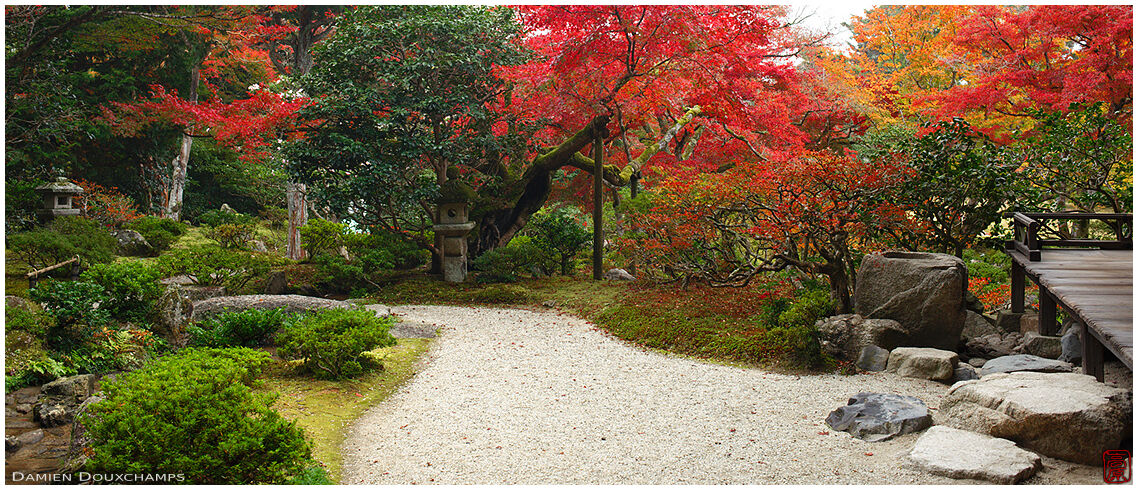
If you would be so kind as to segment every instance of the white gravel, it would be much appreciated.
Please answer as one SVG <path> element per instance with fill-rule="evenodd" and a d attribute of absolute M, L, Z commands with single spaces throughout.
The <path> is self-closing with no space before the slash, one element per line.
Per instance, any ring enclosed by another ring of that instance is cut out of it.
<path fill-rule="evenodd" d="M 938 383 L 888 374 L 795 376 L 713 364 L 643 350 L 602 333 L 584 320 L 556 312 L 462 307 L 412 306 L 392 308 L 406 321 L 440 324 L 440 333 L 415 378 L 394 395 L 362 416 L 350 429 L 344 445 L 344 484 L 830 484 L 981 483 L 933 476 L 901 467 L 902 459 L 915 442 L 917 434 L 871 444 L 825 426 L 824 417 L 860 390 L 919 396 L 935 411 L 948 387 Z M 1045 470 L 1027 483 L 1101 483 L 1101 469 L 1044 458 Z"/>

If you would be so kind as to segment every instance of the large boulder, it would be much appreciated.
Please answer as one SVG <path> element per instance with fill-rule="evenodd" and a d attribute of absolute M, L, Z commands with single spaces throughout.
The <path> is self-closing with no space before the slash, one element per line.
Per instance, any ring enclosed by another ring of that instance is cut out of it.
<path fill-rule="evenodd" d="M 875 345 L 867 345 L 862 350 L 855 365 L 860 369 L 873 372 L 884 371 L 887 367 L 890 351 Z"/>
<path fill-rule="evenodd" d="M 890 353 L 886 371 L 903 376 L 942 381 L 948 381 L 954 378 L 955 370 L 958 360 L 958 356 L 955 352 L 930 348 L 903 347 L 892 350 Z"/>
<path fill-rule="evenodd" d="M 215 316 L 225 311 L 242 311 L 251 309 L 268 310 L 280 308 L 284 308 L 286 313 L 308 312 L 324 309 L 334 309 L 338 308 L 353 309 L 358 307 L 347 302 L 308 296 L 294 295 L 241 295 L 217 297 L 194 302 L 191 318 L 194 322 Z"/>
<path fill-rule="evenodd" d="M 605 272 L 604 276 L 603 276 L 605 280 L 623 281 L 634 281 L 635 277 L 625 270 L 617 268 L 613 268 Z"/>
<path fill-rule="evenodd" d="M 826 419 L 826 423 L 835 430 L 848 432 L 855 437 L 871 442 L 883 441 L 898 435 L 920 431 L 932 425 L 932 419 L 924 402 L 917 398 L 903 395 L 862 392 L 849 399 L 847 405 L 834 410 Z"/>
<path fill-rule="evenodd" d="M 1097 382 L 1093 376 L 1071 373 L 1014 372 L 986 375 L 979 380 L 957 383 L 950 389 L 941 403 L 939 420 L 944 425 L 1011 440 L 1028 449 L 1051 457 L 1089 465 L 1101 464 L 1103 451 L 1117 448 L 1131 429 L 1132 393 Z"/>
<path fill-rule="evenodd" d="M 1033 332 L 1028 332 L 1023 336 L 1024 344 L 1024 351 L 1028 354 L 1050 359 L 1058 359 L 1062 353 L 1061 337 L 1055 336 L 1046 336 Z"/>
<path fill-rule="evenodd" d="M 153 247 L 138 231 L 126 229 L 127 230 L 118 230 L 111 233 L 118 240 L 118 250 L 120 255 L 129 256 L 144 256 L 153 253 Z"/>
<path fill-rule="evenodd" d="M 885 319 L 866 319 L 856 314 L 843 314 L 818 320 L 815 325 L 819 334 L 820 344 L 827 353 L 836 358 L 846 360 L 856 360 L 866 346 L 874 345 L 887 350 L 903 344 L 908 336 L 908 331 L 897 321 Z"/>
<path fill-rule="evenodd" d="M 951 478 L 984 480 L 999 484 L 1015 484 L 1030 477 L 1043 467 L 1041 458 L 1035 454 L 1016 447 L 1014 442 L 968 431 L 941 426 L 934 426 L 921 435 L 907 456 L 905 465 L 934 474 Z"/>
<path fill-rule="evenodd" d="M 967 270 L 962 260 L 951 255 L 913 252 L 886 252 L 868 255 L 864 258 L 857 275 L 857 285 L 854 296 L 855 312 L 867 318 L 882 318 L 896 320 L 908 331 L 908 336 L 900 346 L 931 347 L 942 349 L 955 349 L 960 338 L 965 319 L 965 294 L 967 282 Z"/>
<path fill-rule="evenodd" d="M 88 374 L 57 379 L 43 386 L 33 412 L 34 419 L 45 427 L 53 427 L 71 423 L 78 407 L 95 391 L 97 376 Z"/>
<path fill-rule="evenodd" d="M 993 334 L 1000 334 L 999 330 L 994 323 L 995 322 L 984 315 L 973 311 L 969 310 L 965 314 L 965 322 L 962 332 L 962 336 L 966 339 L 971 339 Z"/>
<path fill-rule="evenodd" d="M 1050 373 L 1065 372 L 1072 372 L 1071 364 L 1060 361 L 1027 354 L 1018 354 L 994 358 L 985 363 L 981 370 L 981 376 L 986 376 L 998 373 L 1006 373 L 1020 371 L 1029 371 Z"/>
<path fill-rule="evenodd" d="M 155 326 L 155 333 L 178 346 L 182 346 L 185 338 L 185 328 L 192 316 L 195 302 L 225 295 L 225 288 L 220 286 L 200 286 L 184 285 L 177 281 L 172 281 L 167 286 L 163 294 L 156 303 L 158 313 L 158 321 Z"/>

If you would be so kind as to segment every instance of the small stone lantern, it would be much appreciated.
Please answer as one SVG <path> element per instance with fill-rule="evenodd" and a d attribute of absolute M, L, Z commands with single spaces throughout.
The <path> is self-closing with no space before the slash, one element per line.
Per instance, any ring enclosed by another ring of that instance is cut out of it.
<path fill-rule="evenodd" d="M 435 234 L 442 237 L 442 267 L 443 279 L 448 282 L 464 282 L 467 276 L 467 259 L 468 249 L 466 237 L 473 228 L 475 223 L 468 221 L 469 199 L 471 192 L 469 187 L 452 179 L 442 190 L 442 195 L 438 202 L 438 218 L 433 228 Z"/>
<path fill-rule="evenodd" d="M 59 216 L 70 216 L 79 215 L 81 210 L 74 206 L 74 198 L 84 192 L 83 188 L 71 182 L 66 177 L 58 177 L 55 182 L 35 187 L 43 196 L 43 207 L 37 211 L 43 220 L 47 220 Z"/>

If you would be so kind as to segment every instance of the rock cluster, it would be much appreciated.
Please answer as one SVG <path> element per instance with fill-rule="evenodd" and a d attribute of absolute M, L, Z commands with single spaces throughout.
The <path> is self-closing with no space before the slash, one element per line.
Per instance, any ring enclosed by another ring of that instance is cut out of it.
<path fill-rule="evenodd" d="M 873 345 L 886 349 L 891 349 L 908 341 L 910 334 L 898 321 L 886 319 L 868 319 L 856 314 L 843 314 L 819 320 L 815 324 L 823 349 L 830 355 L 838 359 L 853 360 L 858 358 L 866 346 Z"/>
<path fill-rule="evenodd" d="M 54 427 L 67 424 L 72 422 L 79 406 L 95 391 L 97 376 L 88 374 L 57 379 L 43 386 L 38 400 L 33 410 L 34 419 L 45 427 Z"/>

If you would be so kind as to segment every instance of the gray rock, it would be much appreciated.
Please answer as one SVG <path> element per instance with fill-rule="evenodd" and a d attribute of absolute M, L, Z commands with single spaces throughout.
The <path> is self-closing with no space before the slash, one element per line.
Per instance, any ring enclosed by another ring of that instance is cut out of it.
<path fill-rule="evenodd" d="M 1050 373 L 1069 372 L 1073 369 L 1071 364 L 1060 361 L 1027 354 L 1019 354 L 995 358 L 985 363 L 981 371 L 981 377 L 997 373 L 1005 373 L 1019 371 L 1029 371 Z"/>
<path fill-rule="evenodd" d="M 19 440 L 15 437 L 10 435 L 6 435 L 6 452 L 17 452 L 20 448 L 20 444 Z"/>
<path fill-rule="evenodd" d="M 984 313 L 984 306 L 981 300 L 972 292 L 966 289 L 964 292 L 964 301 L 966 310 L 980 314 Z"/>
<path fill-rule="evenodd" d="M 390 307 L 386 305 L 375 303 L 371 303 L 373 304 L 360 305 L 365 309 L 375 312 L 377 316 L 393 316 L 393 314 Z M 352 302 L 352 300 L 347 300 L 348 302 Z"/>
<path fill-rule="evenodd" d="M 604 275 L 604 280 L 630 281 L 634 281 L 635 277 L 623 269 L 614 268 L 607 271 Z"/>
<path fill-rule="evenodd" d="M 896 320 L 910 333 L 903 345 L 949 349 L 956 349 L 964 324 L 965 316 L 964 297 L 967 281 L 967 270 L 962 260 L 951 255 L 911 252 L 887 252 L 867 255 L 863 260 L 857 276 L 854 298 L 855 312 L 867 318 L 882 318 Z"/>
<path fill-rule="evenodd" d="M 963 382 L 952 386 L 941 403 L 940 412 L 944 425 L 1011 440 L 1023 447 L 1044 455 L 1088 465 L 1102 464 L 1102 451 L 1117 448 L 1126 434 L 1131 433 L 1132 393 L 1097 382 L 1093 376 L 1071 373 L 1014 372 L 985 375 L 980 380 Z"/>
<path fill-rule="evenodd" d="M 287 313 L 305 312 L 323 309 L 345 308 L 350 309 L 358 307 L 346 302 L 308 296 L 294 295 L 242 295 L 238 296 L 225 296 L 207 299 L 193 303 L 192 320 L 197 321 L 217 315 L 224 311 L 242 311 L 252 309 L 269 310 L 283 307 Z"/>
<path fill-rule="evenodd" d="M 250 243 L 251 250 L 254 252 L 267 253 L 268 251 L 266 244 L 260 240 L 252 240 Z"/>
<path fill-rule="evenodd" d="M 988 360 L 981 358 L 976 358 L 972 358 L 967 361 L 969 365 L 975 368 L 981 368 Z"/>
<path fill-rule="evenodd" d="M 997 358 L 1014 354 L 1022 343 L 1022 335 L 1016 332 L 1002 334 L 996 333 L 970 339 L 965 342 L 965 347 L 964 351 L 970 358 L 975 357 L 987 359 Z"/>
<path fill-rule="evenodd" d="M 120 255 L 131 256 L 142 256 L 151 254 L 153 251 L 153 246 L 138 232 L 134 230 L 116 230 L 111 233 L 118 241 L 118 248 Z"/>
<path fill-rule="evenodd" d="M 33 409 L 33 418 L 45 427 L 54 427 L 71 423 L 77 407 L 93 393 L 97 376 L 87 374 L 58 379 L 43 386 L 36 404 Z"/>
<path fill-rule="evenodd" d="M 966 339 L 971 339 L 999 333 L 999 329 L 985 316 L 970 310 L 965 312 L 965 323 L 962 332 L 962 336 Z"/>
<path fill-rule="evenodd" d="M 860 370 L 877 372 L 885 370 L 889 359 L 889 351 L 876 345 L 866 345 L 862 350 L 858 358 L 856 365 Z"/>
<path fill-rule="evenodd" d="M 90 409 L 89 407 L 93 404 L 104 400 L 104 397 L 99 393 L 95 393 L 86 400 L 76 409 L 75 420 L 71 428 L 71 435 L 70 444 L 68 448 L 65 461 L 62 467 L 66 473 L 81 470 L 87 459 L 85 448 L 90 445 L 90 438 L 86 433 L 86 427 L 84 423 L 85 416 Z"/>
<path fill-rule="evenodd" d="M 183 345 L 181 341 L 185 332 L 185 328 L 188 323 L 193 311 L 193 302 L 182 285 L 173 284 L 168 286 L 155 304 L 158 314 L 158 320 L 155 325 L 155 333 L 177 346 Z"/>
<path fill-rule="evenodd" d="M 35 303 L 27 299 L 21 297 L 8 295 L 10 296 L 5 296 L 6 307 L 10 309 L 21 309 L 28 310 L 39 309 L 39 306 Z"/>
<path fill-rule="evenodd" d="M 224 203 L 218 208 L 222 211 L 227 213 L 238 214 L 237 212 L 226 203 Z"/>
<path fill-rule="evenodd" d="M 906 342 L 909 335 L 900 323 L 886 319 L 866 319 L 856 314 L 844 314 L 818 320 L 815 325 L 818 331 L 821 346 L 829 355 L 845 360 L 858 360 L 864 346 L 875 345 L 885 349 L 891 349 Z"/>
<path fill-rule="evenodd" d="M 158 280 L 158 283 L 164 285 L 181 285 L 186 286 L 196 284 L 197 280 L 193 275 L 177 275 Z"/>
<path fill-rule="evenodd" d="M 953 383 L 962 381 L 966 381 L 980 379 L 976 371 L 975 367 L 969 364 L 962 363 L 957 365 L 954 371 L 954 375 L 952 381 Z"/>
<path fill-rule="evenodd" d="M 1031 312 L 1027 312 L 1020 319 L 1019 333 L 1024 334 L 1030 332 L 1039 332 L 1039 318 L 1037 313 Z"/>
<path fill-rule="evenodd" d="M 1067 333 L 1062 336 L 1061 341 L 1061 354 L 1058 360 L 1074 364 L 1081 363 L 1082 357 L 1082 343 L 1081 339 L 1082 329 L 1081 325 L 1070 328 Z"/>
<path fill-rule="evenodd" d="M 924 379 L 945 381 L 953 379 L 955 369 L 958 362 L 958 355 L 954 352 L 930 348 L 903 347 L 894 349 L 890 352 L 886 371 L 900 375 Z"/>
<path fill-rule="evenodd" d="M 396 324 L 390 328 L 390 334 L 396 338 L 432 338 L 436 337 L 436 331 L 437 327 L 433 325 L 422 323 L 402 322 Z"/>
<path fill-rule="evenodd" d="M 37 443 L 43 439 L 45 435 L 43 429 L 38 429 L 26 432 L 16 437 L 21 446 L 28 446 Z"/>
<path fill-rule="evenodd" d="M 553 300 L 547 300 L 542 303 L 543 308 L 544 307 L 549 308 L 555 308 L 557 305 L 557 301 Z"/>
<path fill-rule="evenodd" d="M 1029 354 L 1050 359 L 1058 359 L 1062 353 L 1062 349 L 1061 338 L 1056 336 L 1046 336 L 1040 335 L 1034 332 L 1029 332 L 1024 335 L 1024 351 Z"/>
<path fill-rule="evenodd" d="M 42 386 L 40 393 L 40 399 L 47 397 L 62 397 L 75 400 L 76 404 L 80 403 L 89 396 L 94 391 L 97 375 L 85 374 L 56 379 L 56 380 Z"/>
<path fill-rule="evenodd" d="M 266 281 L 265 292 L 267 294 L 279 295 L 285 292 L 288 286 L 286 270 L 278 270 L 270 273 L 270 274 Z"/>
<path fill-rule="evenodd" d="M 1023 317 L 1024 313 L 1015 313 L 1007 309 L 997 310 L 996 317 L 995 326 L 1005 332 L 1016 332 L 1020 331 L 1021 318 Z"/>
<path fill-rule="evenodd" d="M 921 435 L 906 458 L 906 465 L 934 474 L 956 479 L 972 479 L 988 481 L 999 484 L 1014 484 L 1029 478 L 1042 468 L 1041 458 L 1037 455 L 1019 448 L 1012 441 L 943 426 L 934 426 Z"/>
<path fill-rule="evenodd" d="M 931 426 L 932 420 L 926 405 L 919 398 L 892 394 L 870 393 L 862 392 L 849 399 L 848 404 L 831 412 L 825 422 L 835 430 L 848 432 L 855 437 L 871 442 L 883 441 L 898 435 L 919 431 Z"/>

